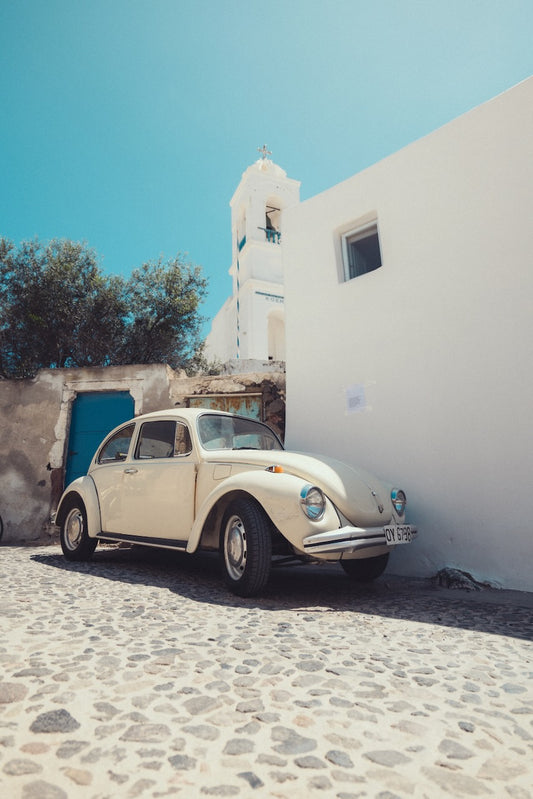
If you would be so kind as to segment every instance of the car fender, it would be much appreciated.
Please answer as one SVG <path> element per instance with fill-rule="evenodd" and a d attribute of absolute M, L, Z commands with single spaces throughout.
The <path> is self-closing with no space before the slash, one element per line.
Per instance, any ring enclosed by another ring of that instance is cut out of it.
<path fill-rule="evenodd" d="M 55 517 L 55 522 L 59 527 L 62 523 L 66 514 L 65 507 L 65 503 L 69 496 L 73 494 L 78 494 L 85 506 L 87 518 L 87 532 L 90 538 L 96 537 L 101 531 L 101 525 L 100 508 L 95 484 L 90 476 L 86 475 L 78 478 L 68 485 L 61 497 Z"/>
<path fill-rule="evenodd" d="M 304 537 L 312 533 L 335 529 L 340 526 L 339 518 L 333 504 L 326 498 L 325 512 L 320 521 L 312 521 L 303 512 L 300 500 L 300 492 L 309 482 L 293 475 L 285 473 L 274 473 L 262 470 L 239 473 L 220 482 L 205 499 L 199 509 L 192 527 L 187 546 L 187 552 L 193 552 L 198 548 L 204 525 L 211 511 L 225 497 L 231 494 L 243 493 L 253 497 L 262 507 L 273 523 L 289 542 L 299 549 L 303 549 L 302 541 Z"/>

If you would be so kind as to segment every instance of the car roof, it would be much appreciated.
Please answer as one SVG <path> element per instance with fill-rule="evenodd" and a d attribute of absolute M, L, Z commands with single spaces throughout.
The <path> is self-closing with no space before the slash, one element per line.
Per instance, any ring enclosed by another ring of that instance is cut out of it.
<path fill-rule="evenodd" d="M 236 415 L 215 409 L 203 408 L 170 408 L 147 413 L 138 416 L 132 421 L 145 420 L 151 420 L 159 418 L 182 418 L 190 421 L 194 421 L 200 416 L 207 413 L 211 413 L 224 416 L 234 416 Z"/>

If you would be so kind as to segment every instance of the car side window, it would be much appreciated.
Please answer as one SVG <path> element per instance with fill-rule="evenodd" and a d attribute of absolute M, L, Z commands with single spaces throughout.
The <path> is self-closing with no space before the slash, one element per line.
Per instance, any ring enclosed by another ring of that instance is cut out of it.
<path fill-rule="evenodd" d="M 192 451 L 192 443 L 190 433 L 188 427 L 179 421 L 176 425 L 175 446 L 175 455 L 179 457 L 187 455 Z"/>
<path fill-rule="evenodd" d="M 115 433 L 103 446 L 98 455 L 97 462 L 100 464 L 126 460 L 135 425 L 131 424 Z"/>
<path fill-rule="evenodd" d="M 144 423 L 141 428 L 135 454 L 135 459 L 171 458 L 174 454 L 175 432 L 176 422 L 167 420 L 159 420 Z"/>

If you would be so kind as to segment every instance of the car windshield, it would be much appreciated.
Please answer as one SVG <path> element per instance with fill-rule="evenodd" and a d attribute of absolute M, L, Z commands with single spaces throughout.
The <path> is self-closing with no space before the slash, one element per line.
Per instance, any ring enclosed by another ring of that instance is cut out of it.
<path fill-rule="evenodd" d="M 265 425 L 249 418 L 212 414 L 204 414 L 198 418 L 198 429 L 200 441 L 203 447 L 208 450 L 221 449 L 237 450 L 242 449 L 269 450 L 282 450 L 283 448 L 279 440 L 273 431 Z"/>

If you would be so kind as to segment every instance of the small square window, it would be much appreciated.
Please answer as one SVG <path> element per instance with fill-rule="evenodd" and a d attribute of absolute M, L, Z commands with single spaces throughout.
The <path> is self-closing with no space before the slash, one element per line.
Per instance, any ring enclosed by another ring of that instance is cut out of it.
<path fill-rule="evenodd" d="M 344 234 L 342 238 L 342 245 L 345 280 L 349 280 L 373 271 L 382 266 L 381 253 L 378 233 L 377 222 Z"/>

